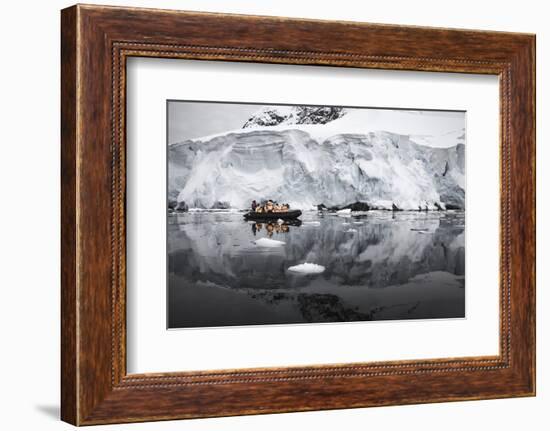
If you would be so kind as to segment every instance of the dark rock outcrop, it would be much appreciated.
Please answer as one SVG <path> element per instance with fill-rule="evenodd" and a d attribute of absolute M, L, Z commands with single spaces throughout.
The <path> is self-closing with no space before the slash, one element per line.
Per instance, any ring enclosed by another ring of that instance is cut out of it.
<path fill-rule="evenodd" d="M 369 211 L 370 207 L 368 203 L 358 201 L 351 204 L 342 207 L 339 209 L 350 209 L 353 211 Z"/>
<path fill-rule="evenodd" d="M 446 209 L 449 210 L 463 210 L 463 208 L 458 205 L 447 203 L 446 204 Z"/>
<path fill-rule="evenodd" d="M 325 124 L 341 117 L 346 113 L 343 107 L 319 106 L 299 106 L 285 107 L 271 106 L 261 110 L 246 121 L 242 128 L 273 126 L 284 124 Z"/>
<path fill-rule="evenodd" d="M 211 209 L 226 209 L 230 208 L 230 206 L 228 202 L 226 202 L 216 201 L 212 207 Z"/>
<path fill-rule="evenodd" d="M 188 205 L 183 201 L 179 201 L 181 202 L 178 202 L 174 209 L 177 211 L 187 212 L 189 209 Z"/>

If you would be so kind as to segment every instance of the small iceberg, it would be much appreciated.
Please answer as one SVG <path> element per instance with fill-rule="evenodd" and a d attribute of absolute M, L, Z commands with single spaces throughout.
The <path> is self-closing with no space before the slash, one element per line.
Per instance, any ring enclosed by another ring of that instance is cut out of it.
<path fill-rule="evenodd" d="M 289 267 L 288 270 L 292 272 L 303 274 L 319 274 L 325 271 L 325 267 L 324 266 L 312 263 L 306 263 L 308 262 L 301 264 Z"/>
<path fill-rule="evenodd" d="M 358 225 L 362 225 L 365 223 L 363 222 L 353 222 L 353 224 Z"/>
<path fill-rule="evenodd" d="M 322 224 L 318 221 L 306 221 L 302 223 L 305 225 L 314 226 L 319 226 Z"/>
<path fill-rule="evenodd" d="M 414 232 L 416 232 L 420 234 L 430 234 L 434 232 L 430 232 L 427 228 L 411 228 L 410 230 Z"/>
<path fill-rule="evenodd" d="M 336 214 L 341 215 L 351 214 L 351 210 L 349 207 L 348 209 L 344 209 L 340 210 L 337 211 Z"/>
<path fill-rule="evenodd" d="M 263 247 L 273 248 L 276 247 L 280 247 L 286 244 L 286 243 L 282 241 L 274 240 L 267 238 L 261 238 L 253 242 L 258 246 Z"/>
<path fill-rule="evenodd" d="M 279 224 L 280 225 L 284 223 L 284 220 L 280 218 L 277 220 L 278 225 Z"/>
<path fill-rule="evenodd" d="M 355 229 L 350 228 L 346 230 L 345 233 L 355 233 L 358 231 Z"/>

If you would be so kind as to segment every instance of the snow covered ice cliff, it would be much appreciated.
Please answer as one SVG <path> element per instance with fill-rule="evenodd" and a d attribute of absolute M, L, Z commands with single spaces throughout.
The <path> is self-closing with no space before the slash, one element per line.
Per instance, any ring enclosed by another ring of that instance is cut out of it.
<path fill-rule="evenodd" d="M 342 206 L 359 201 L 368 203 L 371 208 L 391 209 L 393 205 L 406 210 L 446 208 L 465 208 L 465 158 L 464 129 L 449 131 L 442 130 L 438 135 L 422 135 L 424 117 L 409 112 L 393 111 L 391 116 L 379 116 L 375 110 L 320 107 L 283 106 L 263 109 L 245 123 L 243 128 L 216 135 L 172 144 L 168 147 L 169 199 L 172 203 L 183 202 L 189 207 L 206 208 L 247 208 L 251 200 L 274 199 L 306 210 L 322 203 L 328 206 Z M 422 145 L 435 142 L 436 146 Z"/>

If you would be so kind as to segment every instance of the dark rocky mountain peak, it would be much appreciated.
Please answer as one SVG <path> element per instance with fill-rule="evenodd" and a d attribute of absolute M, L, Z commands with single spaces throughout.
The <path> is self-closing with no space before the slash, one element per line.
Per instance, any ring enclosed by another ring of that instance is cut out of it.
<path fill-rule="evenodd" d="M 324 124 L 342 117 L 346 114 L 346 109 L 341 107 L 317 106 L 273 106 L 264 108 L 259 111 L 246 121 L 242 128 L 274 126 L 285 124 L 291 125 L 294 124 Z"/>

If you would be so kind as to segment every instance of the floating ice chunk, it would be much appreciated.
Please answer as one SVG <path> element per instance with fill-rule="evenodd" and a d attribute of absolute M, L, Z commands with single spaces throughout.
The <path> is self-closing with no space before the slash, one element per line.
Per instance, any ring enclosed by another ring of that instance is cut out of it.
<path fill-rule="evenodd" d="M 303 274 L 319 274 L 325 271 L 325 267 L 324 266 L 312 263 L 306 263 L 308 262 L 301 264 L 289 267 L 288 269 L 289 271 L 298 273 Z"/>
<path fill-rule="evenodd" d="M 365 223 L 361 222 L 356 222 L 358 221 L 354 222 L 353 223 L 353 224 L 358 225 L 362 225 Z"/>
<path fill-rule="evenodd" d="M 431 231 L 427 228 L 411 228 L 410 230 L 419 234 L 431 234 L 435 232 Z"/>
<path fill-rule="evenodd" d="M 253 242 L 258 246 L 263 247 L 273 248 L 271 247 L 280 247 L 286 244 L 286 243 L 282 241 L 274 240 L 267 238 L 261 238 Z"/>
<path fill-rule="evenodd" d="M 277 221 L 278 224 L 283 224 L 284 222 L 284 220 L 279 218 Z"/>
<path fill-rule="evenodd" d="M 347 209 L 338 210 L 337 213 L 338 215 L 342 215 L 351 214 L 351 209 L 349 208 Z"/>
<path fill-rule="evenodd" d="M 305 225 L 315 226 L 319 226 L 322 224 L 318 221 L 306 221 L 302 223 Z"/>
<path fill-rule="evenodd" d="M 342 225 L 344 226 L 348 226 L 351 224 L 348 222 L 343 222 Z"/>
<path fill-rule="evenodd" d="M 346 230 L 345 233 L 355 233 L 358 231 L 355 229 L 350 228 Z"/>

